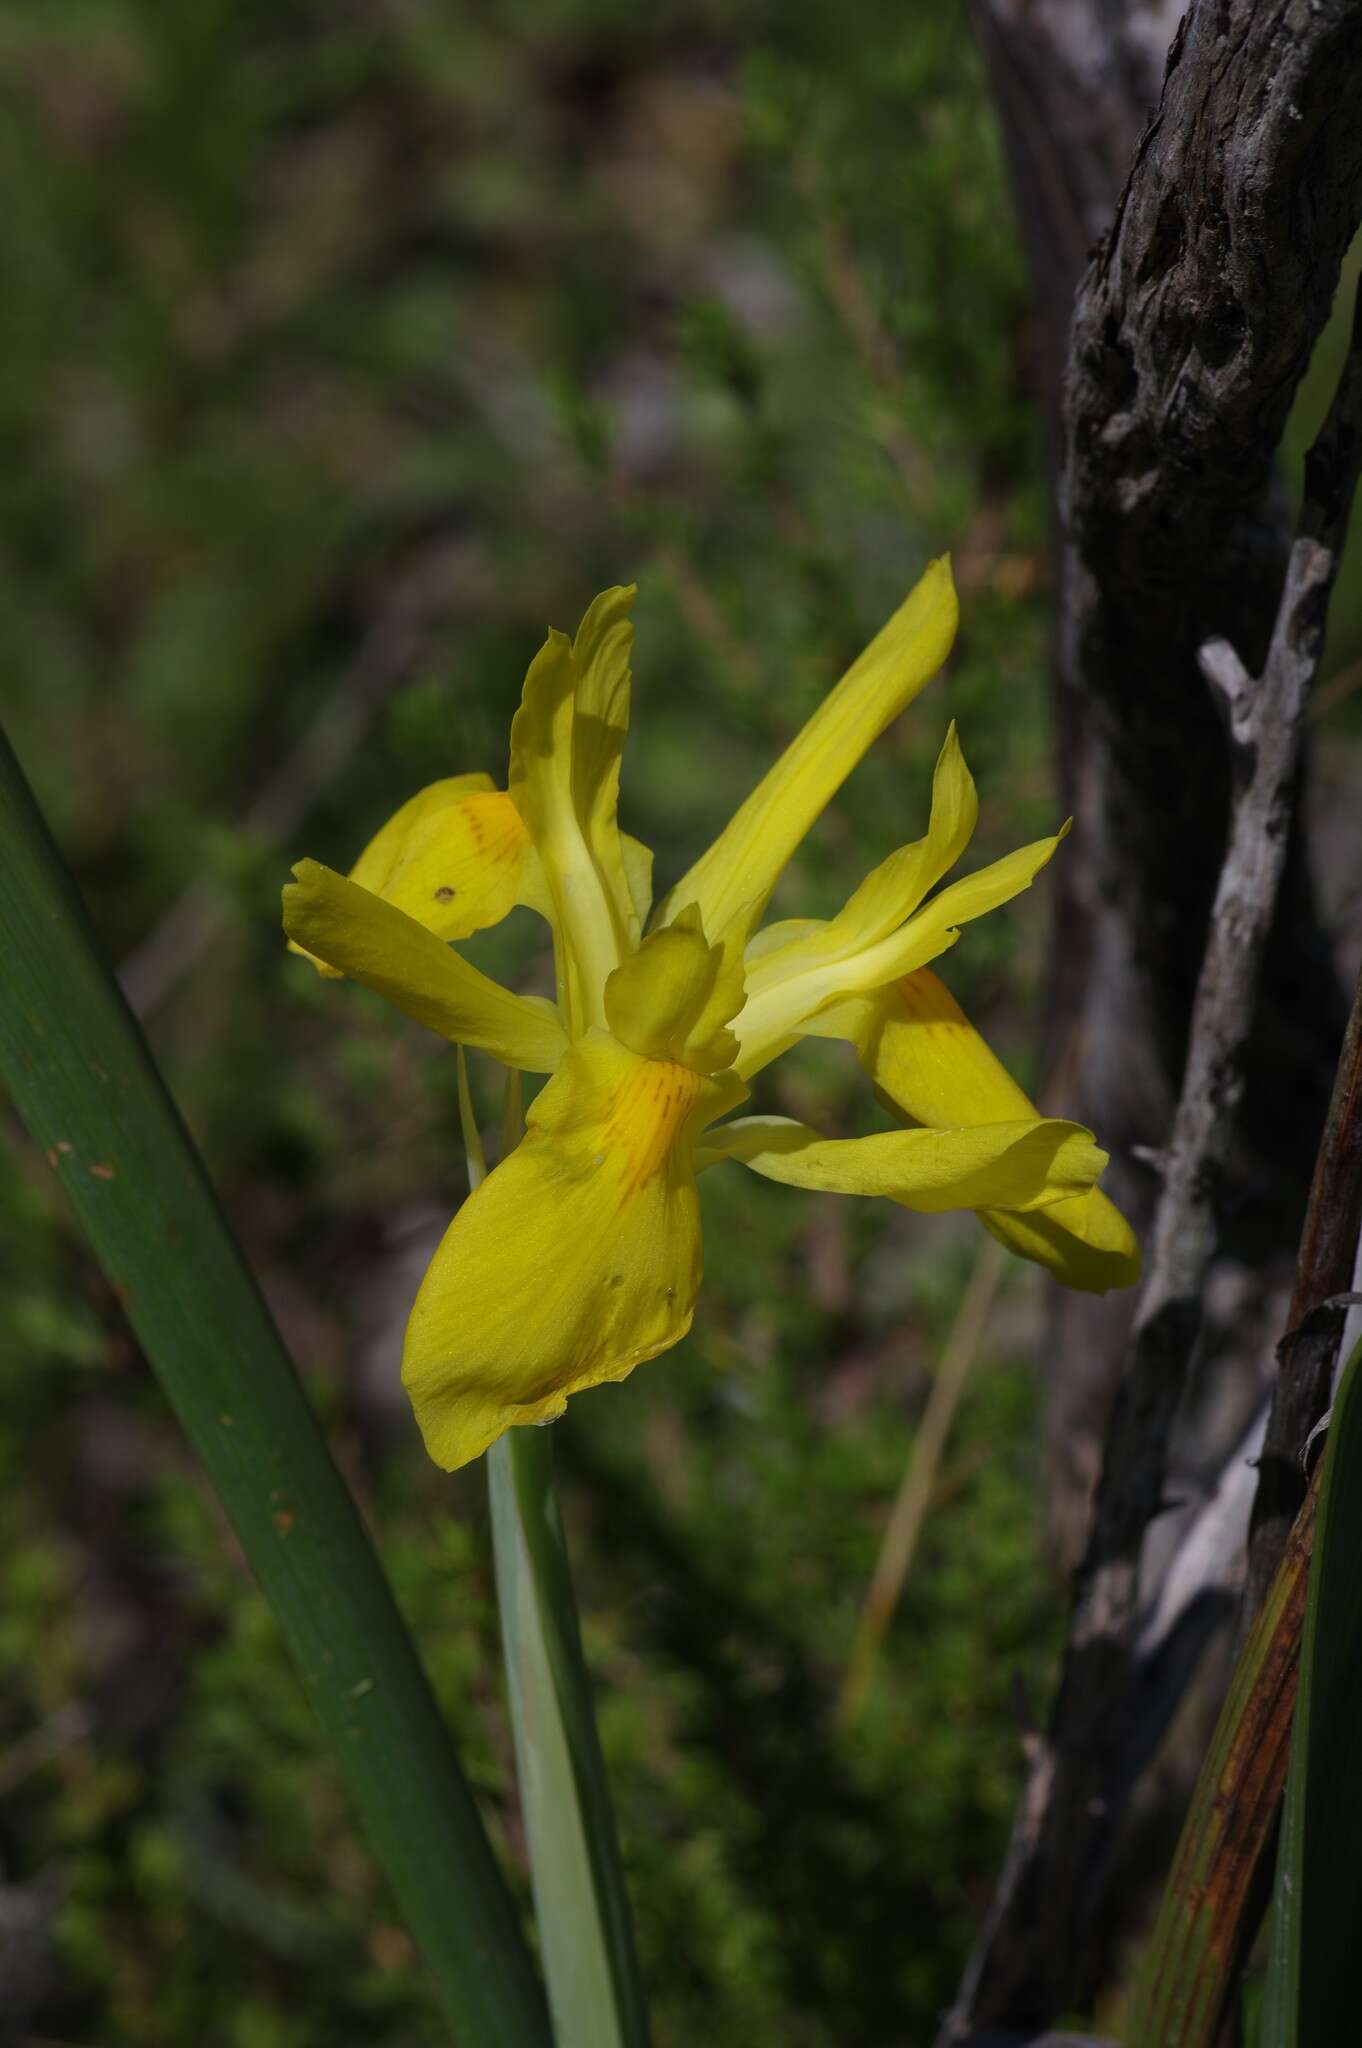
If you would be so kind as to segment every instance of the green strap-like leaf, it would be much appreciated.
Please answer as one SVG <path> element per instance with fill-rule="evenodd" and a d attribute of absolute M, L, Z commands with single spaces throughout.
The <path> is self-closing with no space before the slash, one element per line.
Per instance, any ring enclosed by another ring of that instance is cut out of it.
<path fill-rule="evenodd" d="M 487 1452 L 499 1603 L 536 1909 L 558 2048 L 648 2048 L 649 2029 L 613 1815 L 595 1721 L 554 1477 L 551 1429 L 515 1428 Z"/>
<path fill-rule="evenodd" d="M 512 1904 L 422 1669 L 355 1506 L 326 1448 L 285 1351 L 139 1031 L 88 932 L 83 911 L 11 752 L 0 735 L 0 1072 L 34 1138 L 44 1148 L 175 1410 L 204 1464 L 291 1648 L 407 1922 L 424 1955 L 460 2043 L 476 2048 L 524 2048 L 549 2040 L 545 2006 Z"/>
<path fill-rule="evenodd" d="M 1273 1903 L 1269 1962 L 1260 2037 L 1273 2048 L 1306 2048 L 1353 2039 L 1359 2033 L 1356 1953 L 1362 1916 L 1362 1348 L 1359 1343 L 1344 1370 L 1330 1417 L 1301 1651 L 1301 1663 Z"/>

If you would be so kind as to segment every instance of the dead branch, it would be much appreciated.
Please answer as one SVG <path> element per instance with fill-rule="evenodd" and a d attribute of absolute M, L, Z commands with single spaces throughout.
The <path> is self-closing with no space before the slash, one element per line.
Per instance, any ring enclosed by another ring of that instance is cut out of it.
<path fill-rule="evenodd" d="M 1136 1625 L 1130 1689 L 1113 1783 L 1113 1809 L 1122 1812 L 1144 1770 L 1156 1755 L 1213 1636 L 1232 1623 L 1242 1595 L 1246 1566 L 1246 1539 L 1268 1409 L 1265 1399 L 1249 1426 L 1236 1441 L 1213 1486 L 1185 1530 L 1156 1587 L 1149 1591 Z"/>
<path fill-rule="evenodd" d="M 1162 1506 L 1168 1442 L 1200 1329 L 1204 1282 L 1215 1244 L 1216 1200 L 1231 1144 L 1260 965 L 1277 898 L 1309 691 L 1318 662 L 1332 559 L 1316 541 L 1302 538 L 1294 548 L 1264 675 L 1255 685 L 1227 642 L 1210 642 L 1203 653 L 1206 678 L 1221 699 L 1237 778 L 1232 823 L 1196 999 L 1185 1078 L 1169 1144 L 1144 1283 L 1111 1422 L 1091 1537 L 1079 1572 L 1060 1687 L 1048 1734 L 1037 1748 L 997 1901 L 964 1985 L 963 2007 L 972 2018 L 1041 2024 L 1063 2003 L 1082 1929 L 1091 1915 L 1093 1869 L 1110 1839 L 1114 1782 L 1134 1672 L 1132 1639 L 1145 1530 Z"/>
<path fill-rule="evenodd" d="M 1162 1504 L 1166 1447 L 1200 1326 L 1202 1290 L 1238 1108 L 1282 1201 L 1299 1166 L 1302 1186 L 1332 1062 L 1318 1058 L 1338 1003 L 1300 854 L 1296 801 L 1306 698 L 1318 659 L 1334 553 L 1314 516 L 1284 563 L 1273 459 L 1293 393 L 1327 313 L 1342 256 L 1362 211 L 1362 129 L 1347 112 L 1353 85 L 1362 85 L 1362 9 L 1343 0 L 1200 0 L 1187 14 L 1172 47 L 1159 111 L 1140 144 L 1113 226 L 1079 290 L 1070 359 L 1063 513 L 1061 689 L 1081 693 L 1087 764 L 1077 794 L 1092 894 L 1088 958 L 1080 958 L 1084 1105 L 1124 1144 L 1155 1146 L 1165 1165 L 1145 1289 L 1125 1357 L 1051 1730 L 1034 1755 L 997 1897 L 942 2040 L 990 2026 L 1045 2027 L 1074 1996 L 1112 1835 L 1145 1529 Z M 1181 1076 L 1172 1142 L 1163 1144 L 1160 1077 Z M 1196 668 L 1212 683 L 1219 720 L 1190 678 Z M 1327 538 L 1335 542 L 1348 513 L 1340 502 Z M 1316 458 L 1329 466 L 1327 428 Z"/>
<path fill-rule="evenodd" d="M 1049 411 L 1059 510 L 1054 723 L 1061 801 L 1077 817 L 1073 857 L 1057 875 L 1045 1060 L 1066 1111 L 1099 1123 L 1113 1154 L 1110 1189 L 1144 1233 L 1151 1222 L 1157 1184 L 1136 1162 L 1139 1149 L 1162 1150 L 1181 1081 L 1191 1009 L 1229 816 L 1229 761 L 1197 664 L 1205 639 L 1226 632 L 1251 671 L 1264 661 L 1292 535 L 1273 459 L 1292 396 L 1326 316 L 1361 203 L 1362 128 L 1347 112 L 1362 89 L 1362 17 L 1348 0 L 1194 3 L 1174 42 L 1158 114 L 1138 148 L 1183 0 L 970 0 L 999 116 L 1033 286 L 1035 379 Z M 1265 1247 L 1293 1248 L 1345 1012 L 1304 859 L 1298 796 L 1276 924 L 1269 936 L 1241 1119 L 1247 1166 L 1229 1249 L 1259 1264 Z M 1059 1300 L 1045 1389 L 1046 1511 L 1051 1544 L 1067 1567 L 1080 1558 L 1129 1316 L 1121 1301 Z M 1114 232 L 1083 278 L 1090 246 L 1115 220 Z M 1067 441 L 1057 422 L 1066 374 Z"/>
<path fill-rule="evenodd" d="M 1343 1047 L 1308 1206 L 1286 1334 L 1278 1348 L 1280 1365 L 1267 1427 L 1252 1518 L 1244 1623 L 1252 1620 L 1274 1572 L 1305 1491 L 1304 1456 L 1309 1439 L 1328 1406 L 1348 1307 L 1362 1224 L 1362 981 L 1360 977 Z"/>
<path fill-rule="evenodd" d="M 1098 809 L 1090 816 L 1091 890 L 1105 913 L 1084 1007 L 1092 1107 L 1131 1121 L 1127 1142 L 1161 1145 L 1163 1128 L 1142 1128 L 1152 1103 L 1130 1095 L 1132 1031 L 1175 1099 L 1228 816 L 1230 768 L 1197 668 L 1205 641 L 1226 634 L 1251 674 L 1263 670 L 1290 543 L 1274 462 L 1289 408 L 1336 291 L 1341 260 L 1362 215 L 1362 127 L 1351 111 L 1362 85 L 1362 11 L 1350 0 L 1198 0 L 1175 38 L 1159 110 L 1140 144 L 1115 220 L 1079 291 L 1071 340 L 1064 495 L 1064 687 L 1081 692 L 1087 708 Z M 1264 1194 L 1297 1170 L 1301 1194 L 1307 1186 L 1345 1010 L 1319 932 L 1294 822 L 1279 920 L 1268 952 L 1260 1030 L 1255 1036 L 1244 1124 L 1265 1163 Z"/>
<path fill-rule="evenodd" d="M 1301 1453 L 1328 1403 L 1344 1322 L 1344 1304 L 1328 1302 L 1346 1292 L 1354 1273 L 1362 1224 L 1362 983 L 1360 979 L 1347 1028 L 1310 1193 L 1288 1325 L 1279 1353 L 1281 1364 L 1269 1418 L 1253 1511 L 1245 1619 L 1257 1611 L 1275 1569 L 1305 1490 Z M 1335 553 L 1342 545 L 1362 463 L 1362 290 L 1359 286 L 1354 312 L 1351 346 L 1335 399 L 1306 464 L 1304 524 Z"/>
<path fill-rule="evenodd" d="M 1181 9 L 1178 0 L 1131 0 L 1115 11 L 1108 0 L 970 0 L 971 23 L 986 61 L 1028 262 L 1038 326 L 1034 374 L 1058 436 L 1058 415 L 1074 295 L 1094 244 L 1107 232 L 1140 135 L 1155 106 L 1167 47 Z"/>
<path fill-rule="evenodd" d="M 848 1732 L 856 1723 L 871 1685 L 882 1641 L 902 1592 L 932 1500 L 948 1438 L 1009 1265 L 1007 1253 L 993 1239 L 983 1240 L 971 1276 L 938 1362 L 929 1397 L 918 1424 L 855 1631 L 837 1707 L 838 1725 Z"/>

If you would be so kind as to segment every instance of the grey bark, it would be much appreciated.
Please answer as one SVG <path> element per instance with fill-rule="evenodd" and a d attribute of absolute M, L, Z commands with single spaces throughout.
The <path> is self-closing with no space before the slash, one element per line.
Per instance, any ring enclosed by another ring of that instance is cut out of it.
<path fill-rule="evenodd" d="M 1311 1433 L 1329 1402 L 1345 1316 L 1323 1304 L 1346 1290 L 1357 1263 L 1362 1207 L 1362 980 L 1351 1011 L 1308 1201 L 1299 1266 L 1302 1281 L 1296 1290 L 1268 1422 L 1253 1513 L 1245 1618 L 1249 1624 L 1265 1596 L 1305 1493 L 1303 1453 Z M 1341 549 L 1362 464 L 1362 291 L 1355 300 L 1350 351 L 1330 414 L 1306 465 L 1304 524 L 1335 552 Z"/>
<path fill-rule="evenodd" d="M 1103 799 L 1091 746 L 1091 713 L 1064 660 L 1066 553 L 1058 516 L 1059 473 L 1063 462 L 1062 394 L 1075 294 L 1093 246 L 1108 228 L 1143 127 L 1156 105 L 1166 49 L 1179 9 L 1167 0 L 969 0 L 976 36 L 985 57 L 1031 280 L 1033 309 L 1031 377 L 1044 410 L 1052 476 L 1052 524 L 1058 597 L 1052 683 L 1055 759 L 1062 807 L 1078 821 L 1069 856 L 1052 874 L 1055 910 L 1043 1068 L 1055 1077 L 1048 1107 L 1091 1115 L 1099 1092 L 1083 1005 L 1096 954 L 1118 950 L 1102 943 L 1103 909 L 1094 889 L 1087 850 Z M 1044 1389 L 1044 1506 L 1051 1551 L 1067 1572 L 1081 1557 L 1114 1377 L 1131 1312 L 1127 1299 L 1058 1295 L 1053 1305 L 1053 1338 Z M 1141 1043 L 1134 1043 L 1130 1091 L 1146 1101 L 1142 1115 L 1126 1115 L 1106 1186 L 1143 1236 L 1150 1220 L 1154 1184 L 1129 1151 L 1171 1111 L 1171 1090 Z M 1111 1146 L 1115 1130 L 1103 1123 L 1104 1142 Z"/>
<path fill-rule="evenodd" d="M 1074 1020 L 1065 1095 L 1124 1154 L 1161 1151 L 1186 1062 L 1188 1027 L 1225 840 L 1233 757 L 1196 666 L 1205 641 L 1230 639 L 1245 673 L 1263 673 L 1286 574 L 1288 531 L 1272 465 L 1291 401 L 1332 301 L 1342 257 L 1362 212 L 1362 5 L 1346 0 L 1197 0 L 1174 38 L 1160 108 L 1140 142 L 1112 226 L 1080 285 L 1069 352 L 1060 487 L 1059 731 L 1083 845 L 1060 907 L 1061 1000 Z M 1143 1525 L 1157 1511 L 1164 1447 L 1185 1375 L 1200 1286 L 1177 1286 L 1137 1337 L 1116 1429 L 1141 1451 L 1131 1467 L 1117 1442 L 1079 1589 L 1075 1634 L 1055 1723 L 1029 1780 L 1007 1876 L 948 2034 L 991 2025 L 1045 2026 L 1073 1996 L 1094 1904 L 1090 1878 L 1103 1865 L 1111 1748 L 1101 1718 L 1127 1668 Z M 1232 1179 L 1260 1195 L 1231 1220 L 1242 1244 L 1256 1225 L 1263 1245 L 1294 1237 L 1342 1030 L 1343 1004 L 1315 914 L 1300 838 L 1297 782 L 1273 794 L 1282 890 L 1266 947 L 1254 1032 L 1227 1088 L 1215 1060 L 1182 1099 L 1217 1135 L 1189 1188 L 1200 1238 L 1224 1221 L 1229 1119 L 1242 1095 L 1241 1148 Z M 1132 19 L 1149 9 L 979 0 L 996 79 L 999 47 Z M 1090 1462 L 1119 1344 L 1088 1322 L 1090 1375 L 1060 1374 L 1060 1402 Z M 1313 638 L 1323 580 L 1305 553 L 1296 617 Z M 1051 223 L 1078 218 L 1089 186 L 1070 178 L 1062 208 L 1049 181 Z M 1127 1170 L 1123 1194 L 1147 1214 L 1153 1189 Z M 1033 61 L 1028 75 L 1045 96 L 1062 73 Z M 1063 132 L 1037 103 L 1049 144 Z"/>
<path fill-rule="evenodd" d="M 1295 544 L 1263 675 L 1255 682 L 1226 641 L 1209 641 L 1201 653 L 1206 679 L 1222 701 L 1236 785 L 1229 843 L 1219 878 L 1194 1008 L 1186 1071 L 1167 1152 L 1145 1279 L 1114 1407 L 1089 1542 L 1079 1571 L 1057 1702 L 1047 1734 L 1037 1742 L 998 1896 L 964 1984 L 963 2020 L 1040 2023 L 1082 1991 L 1101 1872 L 1109 1869 L 1119 1793 L 1129 1791 L 1127 1729 L 1136 1707 L 1136 1618 L 1146 1529 L 1161 1509 L 1171 1435 L 1202 1326 L 1204 1290 L 1216 1239 L 1216 1192 L 1225 1168 L 1244 1079 L 1244 1055 L 1262 956 L 1281 877 L 1308 695 L 1319 662 L 1334 557 L 1311 538 Z"/>
<path fill-rule="evenodd" d="M 1036 382 L 1051 417 L 1059 510 L 1055 722 L 1061 794 L 1078 821 L 1072 855 L 1058 870 L 1049 1054 L 1056 1103 L 1096 1124 L 1114 1155 L 1110 1191 L 1143 1230 L 1150 1223 L 1158 1184 L 1137 1159 L 1162 1147 L 1180 1084 L 1190 1009 L 1228 815 L 1227 755 L 1195 663 L 1201 641 L 1226 634 L 1254 670 L 1265 654 L 1290 535 L 1272 464 L 1291 397 L 1328 309 L 1347 232 L 1347 5 L 1326 5 L 1323 29 L 1308 4 L 1198 6 L 1193 68 L 1179 52 L 1171 93 L 1141 144 L 1177 9 L 1160 0 L 972 0 L 998 110 L 1038 307 Z M 1345 1011 L 1316 915 L 1298 829 L 1293 825 L 1279 919 L 1270 939 L 1244 1121 L 1250 1139 L 1234 1247 L 1255 1263 L 1266 1248 L 1292 1246 Z M 1122 1300 L 1062 1303 L 1047 1392 L 1047 1509 L 1060 1562 L 1077 1563 L 1129 1310 Z M 1315 52 L 1333 40 L 1345 69 L 1295 117 L 1286 111 L 1306 75 L 1291 59 L 1304 21 Z M 1070 331 L 1073 300 L 1092 242 L 1109 227 L 1119 202 L 1134 211 L 1088 281 L 1078 329 Z M 1251 106 L 1255 63 L 1280 60 L 1284 73 L 1261 109 Z M 1067 365 L 1072 431 L 1066 448 L 1059 408 Z M 1138 144 L 1130 201 L 1120 191 Z"/>
<path fill-rule="evenodd" d="M 1181 11 L 1179 0 L 970 0 L 975 33 L 986 59 L 1031 279 L 1039 343 L 1033 368 L 1038 385 L 1057 427 L 1074 294 L 1093 246 L 1108 229 L 1142 130 L 1157 104 L 1166 51 Z"/>
<path fill-rule="evenodd" d="M 1204 640 L 1226 636 L 1251 672 L 1261 671 L 1285 573 L 1288 533 L 1273 464 L 1292 399 L 1331 306 L 1342 257 L 1357 225 L 1362 168 L 1362 123 L 1357 117 L 1362 15 L 1354 0 L 1199 0 L 1177 33 L 1160 110 L 1141 142 L 1116 220 L 1080 291 L 1071 343 L 1063 514 L 1067 536 L 1061 687 L 1081 694 L 1091 727 L 1100 809 L 1088 822 L 1101 926 L 1083 1014 L 1095 1100 L 1129 1124 L 1133 1141 L 1158 1144 L 1144 1089 L 1126 1086 L 1131 1027 L 1140 1030 L 1162 1080 L 1178 1078 L 1228 811 L 1228 763 L 1213 709 L 1196 671 Z M 1277 1180 L 1289 1145 L 1297 1194 L 1307 1186 L 1345 1011 L 1315 916 L 1298 835 L 1293 831 L 1247 1100 L 1248 1121 Z"/>

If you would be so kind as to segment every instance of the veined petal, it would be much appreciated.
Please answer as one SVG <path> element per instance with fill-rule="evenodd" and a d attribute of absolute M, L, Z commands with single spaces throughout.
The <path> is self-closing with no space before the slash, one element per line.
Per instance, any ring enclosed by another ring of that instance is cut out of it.
<path fill-rule="evenodd" d="M 698 904 L 705 930 L 716 940 L 724 938 L 735 921 L 755 922 L 794 849 L 868 748 L 941 667 L 954 638 L 959 613 L 947 558 L 934 561 L 901 607 L 852 666 L 706 852 L 668 896 L 657 917 L 663 924 L 689 903 Z"/>
<path fill-rule="evenodd" d="M 947 1129 L 916 1128 L 832 1141 L 796 1121 L 768 1115 L 739 1119 L 708 1132 L 696 1157 L 701 1167 L 723 1157 L 738 1159 L 765 1177 L 809 1189 L 889 1198 L 911 1209 L 931 1213 L 958 1208 L 1039 1209 L 1090 1190 L 1108 1160 L 1087 1129 L 1069 1122 L 1032 1116 L 1022 1120 Z"/>
<path fill-rule="evenodd" d="M 852 1043 L 883 1097 L 914 1123 L 930 1127 L 1001 1121 L 1035 1115 L 1032 1103 L 971 1024 L 937 975 L 924 968 L 886 988 L 827 1008 L 807 1027 L 812 1034 L 846 1038 Z M 1139 1278 L 1140 1253 L 1133 1231 L 1109 1198 L 1096 1186 L 1086 1194 L 1023 1217 L 1003 1212 L 1009 1205 L 980 1213 L 985 1226 L 1012 1250 L 1045 1265 L 1069 1286 L 1094 1291 L 1132 1284 Z"/>
<path fill-rule="evenodd" d="M 695 906 L 690 906 L 672 924 L 653 933 L 612 974 L 605 988 L 605 1009 L 610 1030 L 623 1045 L 651 1059 L 672 1061 L 704 1075 L 732 1065 L 738 1042 L 726 1026 L 745 1001 L 742 959 L 706 942 Z"/>
<path fill-rule="evenodd" d="M 467 937 L 502 920 L 518 902 L 545 911 L 547 907 L 539 865 L 523 821 L 508 793 L 498 792 L 487 774 L 470 774 L 436 781 L 404 803 L 363 849 L 348 878 L 394 905 L 446 941 Z M 309 954 L 321 974 L 333 977 L 338 971 Z"/>
<path fill-rule="evenodd" d="M 917 971 L 957 942 L 961 924 L 1005 903 L 1028 886 L 1069 831 L 1068 822 L 1058 834 L 1024 847 L 942 890 L 895 931 L 858 951 L 828 955 L 826 930 L 761 957 L 748 979 L 748 1001 L 735 1027 L 740 1041 L 739 1070 L 749 1078 L 797 1035 L 845 1035 L 839 1032 L 817 1031 L 815 1021 L 821 1011 L 848 998 L 875 991 Z"/>
<path fill-rule="evenodd" d="M 447 1470 L 465 1464 L 511 1425 L 549 1421 L 562 1413 L 569 1395 L 604 1381 L 622 1379 L 638 1364 L 675 1344 L 689 1329 L 702 1270 L 700 1217 L 691 1155 L 694 1129 L 741 1097 L 740 1087 L 715 1083 L 679 1065 L 644 1059 L 599 1032 L 575 1043 L 529 1112 L 527 1136 L 455 1214 L 411 1311 L 402 1373 L 431 1457 Z"/>
<path fill-rule="evenodd" d="M 811 918 L 789 918 L 763 927 L 751 936 L 744 949 L 744 959 L 749 970 L 772 955 L 793 947 L 796 942 L 814 938 L 827 929 L 827 920 Z"/>
<path fill-rule="evenodd" d="M 929 969 L 922 969 L 879 991 L 847 999 L 824 1010 L 809 1026 L 809 1035 L 848 1039 L 879 1090 L 916 1123 L 935 1126 L 1008 1121 L 1037 1115 L 1033 1103 L 966 1017 L 940 978 Z"/>
<path fill-rule="evenodd" d="M 554 1006 L 540 999 L 512 994 L 468 963 L 417 920 L 366 889 L 313 861 L 302 861 L 293 870 L 296 880 L 283 890 L 285 930 L 300 948 L 375 991 L 426 1027 L 453 1041 L 490 1052 L 510 1067 L 551 1073 L 567 1048 L 567 1038 Z"/>
<path fill-rule="evenodd" d="M 1057 833 L 1021 848 L 945 887 L 890 937 L 861 957 L 857 985 L 864 988 L 882 985 L 885 980 L 910 972 L 936 955 L 946 934 L 1002 905 L 1026 889 L 1068 835 L 1073 821 L 1067 820 Z"/>
<path fill-rule="evenodd" d="M 819 944 L 828 953 L 843 958 L 874 944 L 898 929 L 963 853 L 973 833 L 978 815 L 977 792 L 959 745 L 956 726 L 952 720 L 935 769 L 928 831 L 924 838 L 896 851 L 859 886 L 840 913 L 829 922 Z"/>
<path fill-rule="evenodd" d="M 631 835 L 621 834 L 624 873 L 632 909 L 631 933 L 636 942 L 647 922 L 652 903 L 654 854 L 652 850 Z"/>
<path fill-rule="evenodd" d="M 621 919 L 634 944 L 640 935 L 628 850 L 623 847 L 617 820 L 621 757 L 629 723 L 634 629 L 630 617 L 637 586 L 615 586 L 594 598 L 580 624 L 572 649 L 577 676 L 572 768 L 574 801 L 587 840 Z"/>
<path fill-rule="evenodd" d="M 620 757 L 628 724 L 632 630 L 628 615 L 635 594 L 632 586 L 605 591 L 588 610 L 575 641 L 553 631 L 529 668 L 511 734 L 510 792 L 539 855 L 564 958 L 567 1006 L 577 1032 L 603 1022 L 604 981 L 640 937 L 638 897 L 642 869 L 636 855 L 627 854 L 617 820 Z"/>
<path fill-rule="evenodd" d="M 860 954 L 895 933 L 965 850 L 977 819 L 978 803 L 974 782 L 964 761 L 953 720 L 936 765 L 928 833 L 921 839 L 899 849 L 872 872 L 832 920 L 786 920 L 756 934 L 745 949 L 749 995 L 755 999 L 778 984 Z"/>
<path fill-rule="evenodd" d="M 1047 1268 L 1061 1283 L 1078 1290 L 1099 1293 L 1133 1284 L 1140 1276 L 1139 1246 L 1126 1219 L 1099 1187 L 1093 1187 L 1087 1194 L 1025 1214 L 998 1209 L 979 1211 L 980 1222 L 1007 1249 Z"/>

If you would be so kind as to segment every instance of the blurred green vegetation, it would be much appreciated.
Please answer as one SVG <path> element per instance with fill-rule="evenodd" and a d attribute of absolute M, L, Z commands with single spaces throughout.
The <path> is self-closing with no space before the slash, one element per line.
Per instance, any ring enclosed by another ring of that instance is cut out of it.
<path fill-rule="evenodd" d="M 113 955 L 152 989 L 149 1029 L 380 1542 L 523 1897 L 527 1892 L 500 1681 L 481 1472 L 446 1480 L 425 1463 L 395 1380 L 400 1327 L 431 1242 L 461 1192 L 452 1060 L 357 989 L 322 985 L 281 950 L 277 887 L 302 852 L 342 866 L 401 799 L 438 774 L 503 765 L 524 665 L 548 623 L 571 627 L 598 587 L 637 577 L 639 646 L 624 822 L 656 847 L 662 885 L 683 868 L 935 552 L 953 549 L 965 618 L 952 668 L 859 771 L 781 887 L 784 912 L 826 912 L 890 848 L 915 834 L 946 719 L 956 715 L 982 792 L 981 860 L 1052 820 L 1044 750 L 1044 506 L 1016 243 L 963 0 L 869 0 L 853 21 L 815 4 L 550 0 L 504 15 L 469 3 L 37 0 L 0 18 L 0 269 L 0 658 L 6 720 Z M 569 1517 L 660 2048 L 925 2040 L 987 1893 L 1020 1773 L 1024 1700 L 1043 1697 L 1058 1611 L 1038 1550 L 1032 1436 L 1039 1280 L 1010 1278 L 865 1718 L 838 1734 L 831 1710 L 878 1539 L 976 1243 L 969 1224 L 782 1191 L 735 1172 L 706 1177 L 708 1280 L 692 1340 L 624 1385 L 582 1397 L 561 1429 Z M 33 1921 L 6 1988 L 36 2038 L 86 2044 L 414 2048 L 440 2026 L 262 1605 L 39 1161 L 21 1141 L 0 1158 L 0 1880 Z M 1033 1031 L 1044 909 L 1039 893 L 971 930 L 950 963 L 953 985 L 1024 1072 Z M 775 1071 L 770 1102 L 845 1132 L 875 1113 L 832 1048 Z M 479 958 L 534 970 L 529 920 L 480 942 Z"/>

